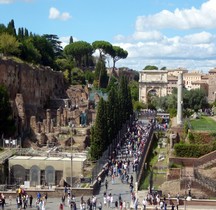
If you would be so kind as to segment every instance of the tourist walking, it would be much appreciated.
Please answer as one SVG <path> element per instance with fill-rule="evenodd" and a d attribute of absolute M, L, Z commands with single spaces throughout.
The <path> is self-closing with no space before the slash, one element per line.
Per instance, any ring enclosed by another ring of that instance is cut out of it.
<path fill-rule="evenodd" d="M 63 210 L 64 208 L 64 207 L 63 203 L 60 203 L 59 208 L 59 210 Z"/>
<path fill-rule="evenodd" d="M 33 197 L 31 194 L 29 197 L 29 203 L 30 207 L 32 207 Z"/>
<path fill-rule="evenodd" d="M 106 178 L 105 184 L 106 192 L 108 188 L 108 182 Z"/>

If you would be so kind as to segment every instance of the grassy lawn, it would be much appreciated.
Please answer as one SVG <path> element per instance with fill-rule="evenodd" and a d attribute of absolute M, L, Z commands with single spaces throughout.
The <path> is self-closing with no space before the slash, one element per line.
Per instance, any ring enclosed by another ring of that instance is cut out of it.
<path fill-rule="evenodd" d="M 192 130 L 203 131 L 216 131 L 216 121 L 209 117 L 203 116 L 199 119 L 194 119 L 190 121 Z"/>
<path fill-rule="evenodd" d="M 168 157 L 167 152 L 167 147 L 163 148 L 160 148 L 156 147 L 153 151 L 152 153 L 153 155 L 149 163 L 150 166 L 151 164 L 153 171 L 153 177 L 152 177 L 154 189 L 158 189 L 159 186 L 165 181 L 166 181 L 166 174 L 167 168 L 166 170 L 167 165 L 167 161 Z M 142 180 L 140 187 L 141 190 L 147 190 L 149 186 L 150 178 L 150 171 L 145 171 L 145 174 Z M 159 154 L 161 154 L 162 152 L 165 156 L 165 158 L 164 160 L 159 162 L 158 159 Z"/>

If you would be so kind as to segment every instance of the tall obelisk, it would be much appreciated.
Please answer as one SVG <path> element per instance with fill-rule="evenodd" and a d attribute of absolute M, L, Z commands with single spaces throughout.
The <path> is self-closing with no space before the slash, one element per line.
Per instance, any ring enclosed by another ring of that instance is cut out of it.
<path fill-rule="evenodd" d="M 183 110 L 182 112 L 183 108 L 183 73 L 179 73 L 178 77 L 177 88 L 177 125 L 182 126 L 183 120 L 182 122 Z"/>

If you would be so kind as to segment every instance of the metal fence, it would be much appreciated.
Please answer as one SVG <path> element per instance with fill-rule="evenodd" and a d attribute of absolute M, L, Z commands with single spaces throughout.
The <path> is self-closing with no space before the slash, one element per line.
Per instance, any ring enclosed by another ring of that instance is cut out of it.
<path fill-rule="evenodd" d="M 138 164 L 136 176 L 138 184 L 139 187 L 139 182 L 141 178 L 144 166 L 147 167 L 147 164 L 146 166 L 144 165 L 148 163 L 145 162 L 148 154 L 147 155 L 148 151 L 148 147 L 150 146 L 152 138 L 154 127 L 153 123 L 152 126 L 151 126 L 148 138 L 144 146 L 141 156 L 140 160 Z"/>
<path fill-rule="evenodd" d="M 106 151 L 103 152 L 103 154 L 99 160 L 98 159 L 93 169 L 92 170 L 92 182 L 93 182 L 97 179 L 98 175 L 103 169 L 103 167 L 105 167 L 108 162 L 108 158 L 112 155 L 116 148 L 118 143 L 119 143 L 127 131 L 127 127 L 131 125 L 135 117 L 135 115 L 131 116 L 130 120 L 129 120 L 123 125 L 121 130 L 119 131 L 117 136 L 116 137 L 109 146 Z"/>
<path fill-rule="evenodd" d="M 197 170 L 199 169 L 194 169 L 194 175 L 195 179 L 199 181 L 200 183 L 201 184 L 205 186 L 207 188 L 213 191 L 214 192 L 216 192 L 216 181 L 213 179 L 212 179 L 209 177 L 203 175 Z"/>
<path fill-rule="evenodd" d="M 109 153 L 109 149 L 107 149 L 103 154 L 101 158 L 98 160 L 97 160 L 96 164 L 92 170 L 92 181 L 95 181 L 96 180 L 98 175 L 108 161 Z"/>

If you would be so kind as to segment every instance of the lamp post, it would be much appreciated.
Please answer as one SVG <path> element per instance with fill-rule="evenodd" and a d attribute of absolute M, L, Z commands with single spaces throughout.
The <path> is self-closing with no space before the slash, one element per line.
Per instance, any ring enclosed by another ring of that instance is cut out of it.
<path fill-rule="evenodd" d="M 70 176 L 71 176 L 70 182 L 71 188 L 71 197 L 72 195 L 72 188 L 73 182 L 72 178 L 73 174 L 73 146 L 72 133 L 72 128 L 71 131 L 71 172 Z"/>

